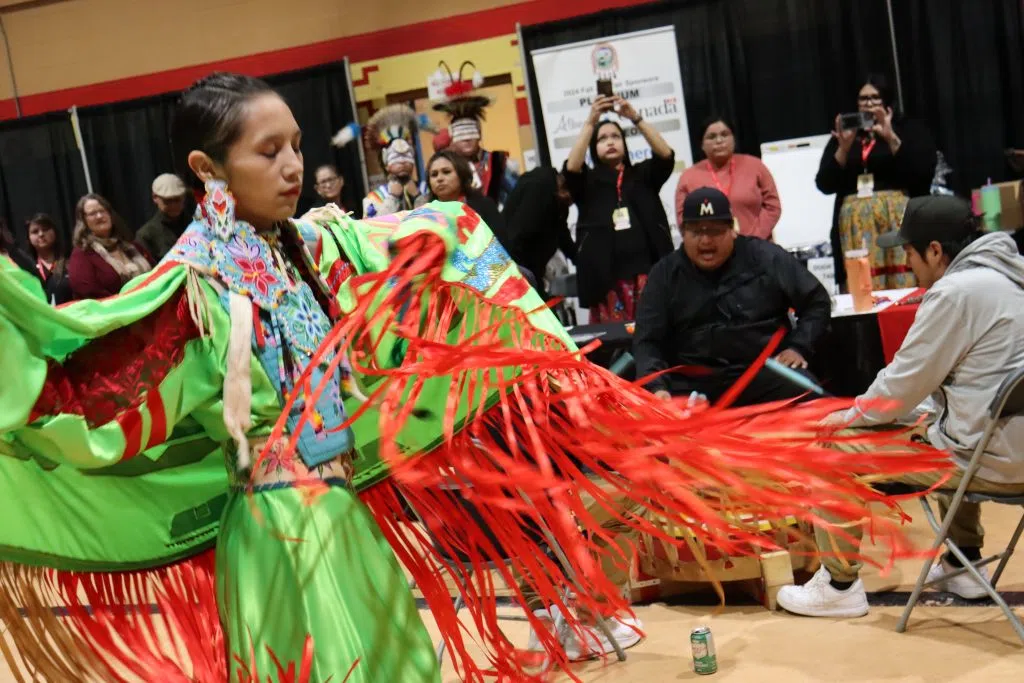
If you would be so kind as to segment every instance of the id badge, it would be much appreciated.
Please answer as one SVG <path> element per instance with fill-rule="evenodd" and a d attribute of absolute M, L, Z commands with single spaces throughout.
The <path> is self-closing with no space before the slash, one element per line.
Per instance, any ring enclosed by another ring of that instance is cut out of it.
<path fill-rule="evenodd" d="M 617 231 L 629 230 L 631 227 L 628 207 L 619 207 L 613 211 L 612 217 L 614 229 Z"/>
<path fill-rule="evenodd" d="M 857 183 L 857 198 L 869 198 L 873 196 L 874 192 L 874 181 L 873 174 L 867 173 L 858 176 Z"/>

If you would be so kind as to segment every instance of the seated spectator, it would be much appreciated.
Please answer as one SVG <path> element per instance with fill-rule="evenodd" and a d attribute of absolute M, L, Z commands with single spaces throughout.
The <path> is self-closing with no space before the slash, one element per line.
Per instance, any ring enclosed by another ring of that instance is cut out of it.
<path fill-rule="evenodd" d="M 315 172 L 315 188 L 322 201 L 321 206 L 328 204 L 334 204 L 344 211 L 346 211 L 342 201 L 342 194 L 344 186 L 344 178 L 338 171 L 337 167 L 332 164 L 325 164 L 318 167 Z"/>
<path fill-rule="evenodd" d="M 54 304 L 64 304 L 72 299 L 71 288 L 67 270 L 67 258 L 54 221 L 49 215 L 41 213 L 34 216 L 26 222 L 28 238 L 35 260 L 35 268 L 44 285 L 47 300 Z"/>
<path fill-rule="evenodd" d="M 647 387 L 663 398 L 697 392 L 714 401 L 723 395 L 766 347 L 771 337 L 781 328 L 789 330 L 775 359 L 789 367 L 805 373 L 811 355 L 830 324 L 831 299 L 816 277 L 785 250 L 768 241 L 736 234 L 728 198 L 715 188 L 701 188 L 689 193 L 683 205 L 683 246 L 654 266 L 639 304 L 634 342 L 638 378 L 680 365 L 695 368 L 687 375 L 668 373 L 651 380 Z M 797 397 L 805 390 L 764 368 L 740 396 L 736 405 L 746 405 Z M 797 313 L 796 326 L 791 325 L 789 311 Z"/>
<path fill-rule="evenodd" d="M 760 159 L 751 155 L 735 153 L 736 141 L 733 126 L 720 116 L 713 116 L 706 121 L 703 129 L 702 148 L 706 159 L 685 170 L 681 175 L 676 190 L 676 212 L 678 223 L 682 223 L 682 205 L 689 193 L 700 187 L 716 187 L 728 197 L 739 227 L 740 234 L 770 240 L 774 229 L 780 218 L 782 210 L 779 196 L 773 176 Z"/>
<path fill-rule="evenodd" d="M 539 290 L 542 296 L 547 298 L 543 287 L 543 277 L 548 263 L 559 248 L 568 259 L 575 256 L 575 246 L 567 225 L 569 208 L 572 204 L 572 198 L 565 183 L 564 177 L 553 168 L 539 167 L 521 176 L 502 209 L 504 232 L 499 238 L 514 261 L 532 272 L 542 286 Z"/>
<path fill-rule="evenodd" d="M 903 248 L 920 285 L 928 289 L 901 349 L 850 411 L 832 416 L 826 422 L 838 426 L 896 429 L 913 437 L 908 427 L 927 415 L 927 442 L 949 453 L 956 472 L 944 487 L 957 488 L 967 465 L 984 432 L 988 409 L 1007 373 L 1024 366 L 1024 259 L 1019 255 L 1011 237 L 1004 233 L 982 234 L 967 202 L 952 196 L 931 196 L 910 199 L 899 231 L 878 237 L 884 248 Z M 819 548 L 837 548 L 842 557 L 825 555 L 822 567 L 806 585 L 782 588 L 777 602 L 789 612 L 809 616 L 855 617 L 867 614 L 868 606 L 857 557 L 863 529 L 856 520 L 833 520 L 847 533 L 833 535 L 824 529 L 815 529 Z M 1024 418 L 1012 418 L 998 425 L 967 491 L 1024 495 Z M 970 561 L 980 560 L 983 537 L 979 504 L 961 502 L 949 534 Z M 987 595 L 973 576 L 963 574 L 941 582 L 938 587 L 970 600 Z M 929 578 L 937 579 L 960 562 L 948 554 L 932 568 Z M 900 479 L 929 487 L 944 474 L 932 472 Z M 948 509 L 949 496 L 939 498 L 943 517 Z"/>
<path fill-rule="evenodd" d="M 186 188 L 182 180 L 175 174 L 166 173 L 158 176 L 152 183 L 152 199 L 157 208 L 156 212 L 136 233 L 136 241 L 146 249 L 151 257 L 158 262 L 172 248 L 191 221 L 191 217 L 186 211 Z"/>
<path fill-rule="evenodd" d="M 570 193 L 579 212 L 576 230 L 576 257 L 578 292 L 581 306 L 588 308 L 591 322 L 633 321 L 635 307 L 652 265 L 673 250 L 668 220 L 659 192 L 673 171 L 675 163 L 674 151 L 655 128 L 643 119 L 630 103 L 620 97 L 598 96 L 565 164 L 564 174 Z M 616 120 L 601 120 L 616 109 L 619 117 L 629 121 L 651 146 L 652 157 L 633 166 L 622 126 Z M 593 169 L 586 165 L 588 150 Z"/>
<path fill-rule="evenodd" d="M 153 266 L 146 251 L 139 245 L 131 243 L 123 222 L 105 198 L 96 194 L 87 194 L 80 199 L 75 208 L 76 223 L 73 233 L 73 248 L 68 264 L 68 271 L 73 297 L 77 299 L 107 297 L 117 294 L 128 281 L 150 270 Z"/>

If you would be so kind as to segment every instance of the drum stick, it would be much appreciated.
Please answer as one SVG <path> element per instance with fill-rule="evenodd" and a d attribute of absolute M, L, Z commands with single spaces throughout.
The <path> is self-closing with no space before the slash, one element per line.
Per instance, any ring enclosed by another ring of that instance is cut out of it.
<path fill-rule="evenodd" d="M 810 392 L 823 397 L 830 397 L 831 395 L 811 379 L 791 368 L 786 366 L 774 359 L 768 359 L 765 363 L 765 367 L 769 369 L 785 379 Z"/>

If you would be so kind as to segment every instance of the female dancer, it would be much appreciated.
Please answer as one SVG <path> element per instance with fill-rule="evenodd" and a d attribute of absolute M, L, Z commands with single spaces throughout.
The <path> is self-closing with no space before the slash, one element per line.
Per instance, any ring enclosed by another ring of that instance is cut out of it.
<path fill-rule="evenodd" d="M 422 590 L 465 680 L 482 680 L 448 596 L 444 570 L 453 571 L 490 664 L 503 675 L 526 679 L 516 648 L 499 631 L 490 574 L 472 571 L 500 558 L 503 577 L 567 615 L 566 588 L 588 614 L 627 609 L 621 590 L 596 569 L 600 553 L 618 552 L 581 498 L 581 488 L 608 510 L 622 501 L 639 510 L 622 523 L 675 544 L 663 526 L 691 525 L 693 537 L 734 553 L 775 542 L 737 521 L 746 513 L 820 521 L 811 510 L 860 517 L 873 494 L 811 437 L 779 436 L 766 446 L 747 436 L 799 431 L 837 405 L 734 415 L 725 410 L 691 418 L 585 362 L 477 216 L 452 203 L 368 223 L 354 222 L 328 208 L 290 222 L 301 185 L 301 134 L 285 103 L 260 80 L 218 73 L 186 90 L 175 117 L 171 139 L 192 183 L 206 189 L 196 220 L 161 265 L 114 298 L 49 309 L 23 273 L 0 263 L 0 404 L 0 480 L 5 523 L 0 534 L 0 583 L 15 599 L 0 602 L 0 612 L 24 660 L 50 680 L 121 680 L 124 670 L 150 681 L 262 681 L 276 672 L 280 680 L 297 680 L 437 681 L 437 662 L 389 543 Z M 941 455 L 903 449 L 858 460 L 858 468 L 875 474 L 941 468 Z M 556 636 L 528 615 L 554 661 L 566 662 Z M 49 608 L 56 600 L 69 606 L 70 618 L 57 621 Z M 203 549 L 216 539 L 216 580 Z M 425 529 L 407 524 L 410 507 L 425 520 Z M 134 607 L 156 597 L 159 615 Z M 46 496 L 46 506 L 24 506 L 33 495 Z M 448 567 L 451 557 L 465 558 L 468 568 Z"/>

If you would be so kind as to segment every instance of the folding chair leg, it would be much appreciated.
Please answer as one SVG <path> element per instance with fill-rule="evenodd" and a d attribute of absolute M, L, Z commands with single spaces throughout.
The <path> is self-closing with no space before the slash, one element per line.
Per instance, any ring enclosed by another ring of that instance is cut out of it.
<path fill-rule="evenodd" d="M 555 554 L 567 577 L 578 592 L 582 592 L 581 587 L 566 555 L 554 536 L 547 528 L 542 527 L 542 531 L 551 549 Z M 612 634 L 606 620 L 601 615 L 596 614 L 596 626 L 610 643 L 615 651 L 617 660 L 621 662 L 626 660 L 626 655 L 621 646 Z M 524 492 L 520 491 L 520 494 L 528 504 L 532 504 L 529 498 Z"/>
<path fill-rule="evenodd" d="M 1023 514 L 1007 547 L 1004 551 L 999 564 L 993 574 L 991 582 L 993 587 L 996 586 L 1010 557 L 1014 552 L 1019 538 L 1024 530 L 1024 516 Z"/>
<path fill-rule="evenodd" d="M 985 590 L 989 596 L 1004 613 L 1024 645 L 1024 626 L 992 584 L 983 578 L 974 563 L 969 560 L 955 543 L 947 539 L 946 545 L 967 571 Z"/>
<path fill-rule="evenodd" d="M 959 498 L 954 498 L 945 518 L 940 526 L 926 497 L 922 497 L 920 501 L 928 522 L 938 532 L 932 546 L 932 555 L 924 562 L 913 590 L 896 627 L 897 632 L 902 633 L 906 631 L 910 615 L 918 601 L 926 583 L 928 573 L 934 561 L 935 551 L 942 547 L 952 523 L 953 515 L 959 504 Z"/>

